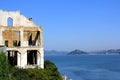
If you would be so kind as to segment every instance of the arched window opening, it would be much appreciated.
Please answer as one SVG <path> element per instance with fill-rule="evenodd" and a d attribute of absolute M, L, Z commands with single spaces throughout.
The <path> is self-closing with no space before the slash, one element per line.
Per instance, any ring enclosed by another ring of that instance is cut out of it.
<path fill-rule="evenodd" d="M 13 26 L 13 19 L 9 17 L 7 21 L 8 25 L 9 26 Z"/>

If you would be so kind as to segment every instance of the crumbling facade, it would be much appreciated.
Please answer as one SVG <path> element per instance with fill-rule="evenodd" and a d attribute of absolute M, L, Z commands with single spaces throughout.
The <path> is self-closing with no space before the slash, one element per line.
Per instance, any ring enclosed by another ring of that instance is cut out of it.
<path fill-rule="evenodd" d="M 40 68 L 44 68 L 44 59 L 43 36 L 43 32 L 42 27 L 39 26 L 33 23 L 32 18 L 27 19 L 25 16 L 21 15 L 19 11 L 14 12 L 10 11 L 6 11 L 0 10 L 0 51 L 1 49 L 5 51 L 8 58 L 10 64 L 21 68 L 33 68 L 37 66 Z"/>

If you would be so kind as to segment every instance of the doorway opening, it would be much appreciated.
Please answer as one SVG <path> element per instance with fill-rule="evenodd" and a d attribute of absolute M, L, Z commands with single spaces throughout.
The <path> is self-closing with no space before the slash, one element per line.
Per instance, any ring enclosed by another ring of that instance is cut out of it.
<path fill-rule="evenodd" d="M 10 65 L 14 66 L 17 65 L 17 51 L 8 51 L 8 60 L 10 64 Z"/>
<path fill-rule="evenodd" d="M 28 50 L 27 53 L 27 64 L 29 65 L 33 65 L 37 64 L 37 50 Z"/>

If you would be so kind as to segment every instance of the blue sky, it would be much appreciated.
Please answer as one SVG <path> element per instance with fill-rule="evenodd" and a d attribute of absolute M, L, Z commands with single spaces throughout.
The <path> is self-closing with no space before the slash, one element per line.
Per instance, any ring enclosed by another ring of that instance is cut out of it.
<path fill-rule="evenodd" d="M 32 17 L 34 22 L 39 25 L 43 26 L 44 32 L 44 45 L 46 50 L 50 50 L 69 51 L 76 49 L 78 49 L 86 51 L 103 50 L 108 49 L 116 49 L 120 48 L 120 0 L 0 0 L 0 9 L 5 10 L 15 11 L 17 10 L 21 11 L 21 13 L 29 18 L 30 17 Z"/>

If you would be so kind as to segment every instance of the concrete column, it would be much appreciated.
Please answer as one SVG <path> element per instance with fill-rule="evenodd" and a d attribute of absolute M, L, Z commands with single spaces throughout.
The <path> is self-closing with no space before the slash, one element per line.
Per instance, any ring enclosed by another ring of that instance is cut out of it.
<path fill-rule="evenodd" d="M 40 63 L 40 55 L 37 51 L 37 64 L 39 67 Z"/>
<path fill-rule="evenodd" d="M 20 54 L 21 53 L 17 52 L 17 66 L 20 67 Z"/>
<path fill-rule="evenodd" d="M 20 31 L 20 36 L 21 46 L 24 46 L 24 43 L 23 45 L 24 41 L 24 36 L 22 27 Z"/>
<path fill-rule="evenodd" d="M 20 63 L 21 67 L 25 68 L 27 65 L 27 52 L 23 52 L 25 53 L 21 53 L 21 65 Z"/>
<path fill-rule="evenodd" d="M 40 32 L 40 47 L 43 47 L 43 34 L 44 33 Z"/>
<path fill-rule="evenodd" d="M 27 50 L 24 55 L 24 65 L 27 66 Z"/>
<path fill-rule="evenodd" d="M 3 38 L 2 33 L 2 29 L 0 29 L 0 38 L 1 42 L 0 40 L 0 45 L 3 45 Z"/>
<path fill-rule="evenodd" d="M 41 52 L 40 61 L 40 67 L 43 68 L 44 68 L 44 51 L 43 50 L 39 51 Z"/>

